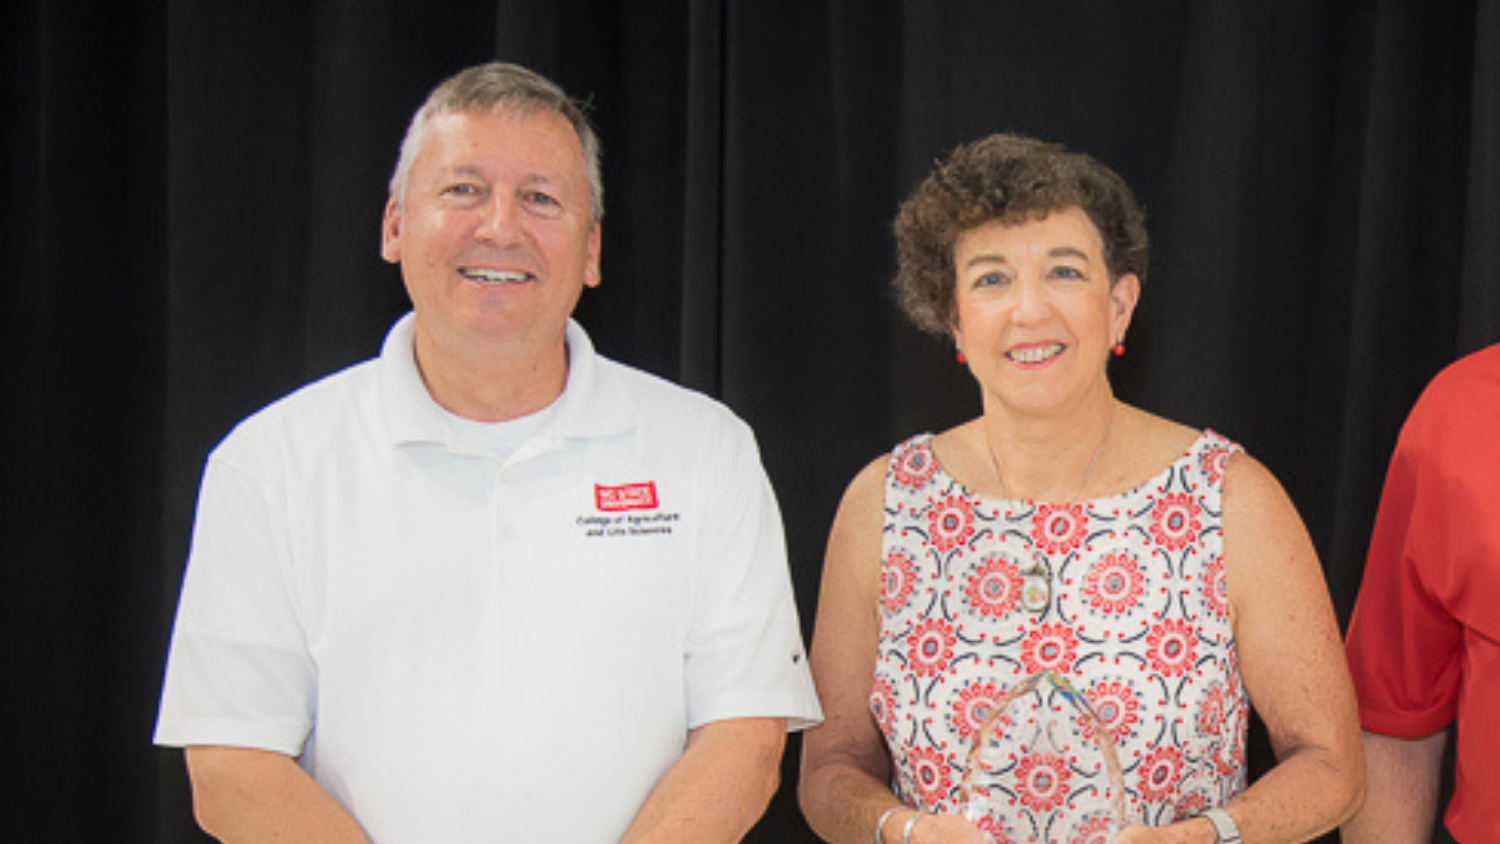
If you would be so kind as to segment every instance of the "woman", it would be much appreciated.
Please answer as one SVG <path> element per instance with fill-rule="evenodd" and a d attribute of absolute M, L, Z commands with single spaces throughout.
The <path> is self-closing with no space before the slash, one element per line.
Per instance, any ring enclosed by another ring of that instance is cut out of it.
<path fill-rule="evenodd" d="M 827 841 L 868 844 L 987 841 L 1046 839 L 1045 823 L 1084 778 L 1080 767 L 1013 768 L 1016 815 L 970 822 L 959 805 L 969 746 L 1008 691 L 1029 678 L 1047 675 L 1083 699 L 1115 753 L 1126 824 L 1115 842 L 1210 842 L 1242 836 L 1246 843 L 1303 841 L 1335 827 L 1359 806 L 1364 771 L 1351 685 L 1317 557 L 1290 501 L 1267 470 L 1218 433 L 1191 429 L 1116 401 L 1107 378 L 1106 360 L 1122 352 L 1149 258 L 1142 213 L 1120 177 L 1087 156 L 1028 138 L 999 135 L 959 148 L 906 201 L 897 220 L 898 290 L 904 309 L 923 329 L 951 338 L 982 391 L 982 416 L 941 434 L 915 436 L 859 473 L 845 495 L 830 537 L 811 659 L 827 721 L 805 736 L 800 802 L 814 829 Z M 1268 729 L 1279 764 L 1247 789 L 1243 742 L 1251 701 Z"/>

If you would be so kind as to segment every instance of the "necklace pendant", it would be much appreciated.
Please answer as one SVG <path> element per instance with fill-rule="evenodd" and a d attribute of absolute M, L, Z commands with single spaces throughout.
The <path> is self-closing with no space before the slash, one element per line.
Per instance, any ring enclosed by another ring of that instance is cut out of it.
<path fill-rule="evenodd" d="M 1050 605 L 1051 590 L 1050 578 L 1046 570 L 1038 566 L 1034 566 L 1022 572 L 1023 580 L 1020 596 L 1020 604 L 1026 611 L 1034 613 L 1043 613 Z"/>

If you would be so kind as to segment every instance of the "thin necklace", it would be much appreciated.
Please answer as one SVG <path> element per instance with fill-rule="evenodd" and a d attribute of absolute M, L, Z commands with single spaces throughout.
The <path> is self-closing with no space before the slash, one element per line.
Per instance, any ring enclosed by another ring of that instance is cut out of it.
<path fill-rule="evenodd" d="M 1050 606 L 1052 594 L 1051 581 L 1051 564 L 1046 553 L 1031 546 L 1033 559 L 1030 565 L 1018 570 L 1023 580 L 1018 602 L 1024 609 L 1035 614 L 1044 614 Z M 1112 404 L 1105 431 L 1083 474 L 1075 494 L 1065 503 L 1074 504 L 1081 496 L 1098 462 L 1111 431 L 1117 405 Z M 1011 497 L 991 441 L 987 435 L 985 441 L 996 477 L 1005 498 Z"/>
<path fill-rule="evenodd" d="M 1110 415 L 1104 432 L 1080 480 L 1077 488 L 1072 497 L 1060 503 L 1076 503 L 1081 496 L 1101 456 L 1110 434 L 1115 416 L 1116 405 L 1112 402 Z M 1003 496 L 1008 499 L 1012 497 L 1006 483 L 996 454 L 991 439 L 986 435 L 985 440 L 991 463 Z"/>

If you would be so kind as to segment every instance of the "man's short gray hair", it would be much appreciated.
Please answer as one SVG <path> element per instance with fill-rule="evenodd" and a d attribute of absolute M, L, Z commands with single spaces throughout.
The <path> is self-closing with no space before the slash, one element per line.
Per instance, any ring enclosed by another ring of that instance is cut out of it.
<path fill-rule="evenodd" d="M 589 122 L 583 108 L 554 83 L 529 69 L 511 63 L 494 62 L 467 68 L 436 87 L 413 117 L 402 142 L 396 168 L 389 185 L 390 195 L 399 202 L 404 202 L 404 193 L 411 164 L 420 150 L 433 120 L 442 114 L 482 112 L 514 108 L 524 113 L 547 110 L 560 114 L 572 125 L 581 145 L 590 193 L 590 223 L 600 222 L 604 213 L 600 142 Z"/>

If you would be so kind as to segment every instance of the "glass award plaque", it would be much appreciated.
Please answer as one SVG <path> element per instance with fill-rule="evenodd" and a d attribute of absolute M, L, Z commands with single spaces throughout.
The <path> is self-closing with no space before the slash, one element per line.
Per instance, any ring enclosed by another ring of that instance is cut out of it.
<path fill-rule="evenodd" d="M 975 734 L 960 787 L 960 805 L 965 816 L 979 826 L 992 844 L 1106 844 L 1125 824 L 1126 793 L 1115 747 L 1088 699 L 1063 677 L 1049 670 L 1028 676 L 1006 692 Z"/>

